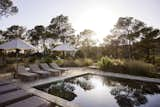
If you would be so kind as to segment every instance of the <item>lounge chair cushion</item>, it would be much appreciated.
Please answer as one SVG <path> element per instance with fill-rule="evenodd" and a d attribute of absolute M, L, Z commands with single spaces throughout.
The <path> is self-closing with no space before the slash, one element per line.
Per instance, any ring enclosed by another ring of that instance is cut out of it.
<path fill-rule="evenodd" d="M 31 77 L 35 77 L 38 76 L 34 73 L 33 73 L 26 71 L 25 67 L 21 65 L 18 66 L 18 72 L 17 70 L 18 75 L 22 76 Z"/>
<path fill-rule="evenodd" d="M 56 63 L 50 63 L 50 65 L 51 67 L 59 70 L 64 71 L 69 70 L 67 68 L 63 68 L 59 67 Z"/>
<path fill-rule="evenodd" d="M 32 72 L 34 72 L 40 74 L 51 74 L 49 72 L 41 70 L 37 64 L 33 64 L 29 65 L 29 66 Z"/>
<path fill-rule="evenodd" d="M 22 72 L 17 74 L 20 75 L 30 77 L 34 77 L 38 76 L 34 73 L 26 72 Z"/>
<path fill-rule="evenodd" d="M 49 64 L 43 63 L 40 64 L 40 65 L 43 70 L 50 72 L 55 76 L 58 76 L 60 74 L 60 70 L 50 68 L 48 65 Z"/>
<path fill-rule="evenodd" d="M 39 65 L 43 68 L 42 69 L 53 72 L 59 72 L 59 70 L 53 69 L 49 67 L 46 63 L 43 63 Z"/>
<path fill-rule="evenodd" d="M 56 68 L 60 68 L 56 63 L 52 63 L 50 64 Z"/>

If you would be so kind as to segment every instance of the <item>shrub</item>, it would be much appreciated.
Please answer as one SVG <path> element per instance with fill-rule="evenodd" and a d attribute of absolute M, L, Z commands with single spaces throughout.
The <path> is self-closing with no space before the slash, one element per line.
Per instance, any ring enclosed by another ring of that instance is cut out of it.
<path fill-rule="evenodd" d="M 119 59 L 112 59 L 112 62 L 114 66 L 119 66 L 124 64 L 124 61 Z"/>
<path fill-rule="evenodd" d="M 155 72 L 156 70 L 154 65 L 140 61 L 132 60 L 125 60 L 113 59 L 106 57 L 102 57 L 98 63 L 97 63 L 100 69 L 106 71 L 114 72 L 117 73 L 121 73 L 133 75 L 144 76 L 151 77 L 160 78 L 160 75 L 157 75 Z"/>
<path fill-rule="evenodd" d="M 83 63 L 82 59 L 78 59 L 74 60 L 74 62 L 75 66 L 80 67 L 84 66 L 84 61 Z"/>
<path fill-rule="evenodd" d="M 62 64 L 63 66 L 64 60 L 62 59 L 57 59 L 59 60 L 54 60 L 55 63 L 61 66 Z"/>
<path fill-rule="evenodd" d="M 160 56 L 156 56 L 155 59 L 155 64 L 156 66 L 160 66 Z"/>
<path fill-rule="evenodd" d="M 97 61 L 99 62 L 97 63 L 100 69 L 105 70 L 113 66 L 113 62 L 112 59 L 111 59 L 108 57 L 103 57 L 99 60 L 101 61 Z"/>
<path fill-rule="evenodd" d="M 63 66 L 68 67 L 78 67 L 74 60 L 72 59 L 67 59 L 65 60 L 64 61 Z"/>
<path fill-rule="evenodd" d="M 42 58 L 41 62 L 44 63 L 52 63 L 52 58 L 50 57 L 45 57 L 43 58 Z"/>
<path fill-rule="evenodd" d="M 7 64 L 9 65 L 5 64 L 1 69 L 1 72 L 0 73 L 10 73 L 8 72 L 14 73 L 16 69 L 17 64 Z"/>
<path fill-rule="evenodd" d="M 34 63 L 36 61 L 36 57 L 31 57 L 30 59 L 29 57 L 29 62 L 32 63 Z"/>
<path fill-rule="evenodd" d="M 84 66 L 89 66 L 93 64 L 93 60 L 88 58 L 85 58 L 84 61 Z"/>
<path fill-rule="evenodd" d="M 93 64 L 93 60 L 91 59 L 86 58 L 84 59 L 76 59 L 74 62 L 76 66 L 81 67 L 85 66 L 89 66 Z"/>
<path fill-rule="evenodd" d="M 59 60 L 54 60 L 54 62 L 58 64 L 60 66 L 70 67 L 74 67 L 75 65 L 74 60 L 72 59 L 57 59 Z"/>
<path fill-rule="evenodd" d="M 10 57 L 6 58 L 6 63 L 9 64 L 14 64 L 17 59 L 15 57 L 13 58 L 8 58 Z M 18 57 L 18 59 L 19 59 L 19 58 Z"/>
<path fill-rule="evenodd" d="M 70 59 L 60 60 L 53 61 L 55 62 L 59 65 L 65 66 L 68 67 L 81 67 L 88 66 L 93 64 L 93 60 L 91 59 L 86 58 L 88 59 L 75 59 L 75 60 L 71 58 Z"/>
<path fill-rule="evenodd" d="M 79 50 L 75 53 L 75 57 L 78 58 L 84 58 L 85 56 L 82 50 Z"/>

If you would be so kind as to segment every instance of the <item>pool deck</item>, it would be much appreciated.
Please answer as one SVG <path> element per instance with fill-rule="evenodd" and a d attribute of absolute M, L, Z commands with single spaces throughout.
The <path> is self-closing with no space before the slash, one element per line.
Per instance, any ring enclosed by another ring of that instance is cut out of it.
<path fill-rule="evenodd" d="M 152 78 L 144 77 L 140 76 L 136 76 L 125 74 L 116 73 L 106 72 L 93 72 L 93 74 L 95 74 L 100 75 L 113 77 L 126 79 L 135 80 L 147 82 L 157 83 L 160 84 L 160 79 Z"/>
<path fill-rule="evenodd" d="M 107 72 L 103 72 L 99 70 L 95 69 L 85 68 L 70 68 L 70 70 L 65 72 L 62 76 L 54 77 L 45 78 L 43 79 L 30 82 L 22 82 L 18 81 L 17 84 L 18 85 L 23 89 L 38 96 L 47 100 L 50 102 L 56 103 L 57 104 L 63 107 L 80 107 L 80 106 L 70 102 L 64 99 L 60 98 L 56 96 L 51 95 L 42 91 L 38 90 L 32 87 L 45 84 L 53 82 L 62 80 L 73 77 L 82 75 L 87 74 L 93 74 L 106 76 L 120 78 L 135 80 L 137 80 L 146 82 L 159 83 L 160 85 L 160 79 L 144 77 L 128 75 L 126 74 L 115 73 Z"/>

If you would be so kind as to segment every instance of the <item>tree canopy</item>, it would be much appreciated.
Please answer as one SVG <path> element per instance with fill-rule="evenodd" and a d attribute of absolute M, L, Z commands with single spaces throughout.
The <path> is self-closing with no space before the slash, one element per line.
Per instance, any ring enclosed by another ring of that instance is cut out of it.
<path fill-rule="evenodd" d="M 7 30 L 2 33 L 2 35 L 5 39 L 7 41 L 12 39 L 17 38 L 25 39 L 25 35 L 24 35 L 26 30 L 27 29 L 22 26 L 17 25 L 13 25 L 8 28 L 7 29 Z"/>
<path fill-rule="evenodd" d="M 112 30 L 110 35 L 106 36 L 106 37 L 104 40 L 104 46 L 108 48 L 106 49 L 110 49 L 110 52 L 107 52 L 111 55 L 117 58 L 118 57 L 133 59 L 142 59 L 148 62 L 154 63 L 156 54 L 160 52 L 158 50 L 159 46 L 160 42 L 159 43 L 160 35 L 160 31 L 159 29 L 148 26 L 143 22 L 137 19 L 135 19 L 132 17 L 120 17 Z"/>
<path fill-rule="evenodd" d="M 14 14 L 18 12 L 18 10 L 17 6 L 14 5 L 12 0 L 0 0 L 0 17 L 5 16 L 13 15 Z"/>
<path fill-rule="evenodd" d="M 102 56 L 108 56 L 116 58 L 121 58 L 134 59 L 143 60 L 150 63 L 155 63 L 156 61 L 156 57 L 160 56 L 160 30 L 156 28 L 149 26 L 142 21 L 134 18 L 132 17 L 120 17 L 115 24 L 109 35 L 107 35 L 104 39 L 103 44 L 98 46 L 94 45 L 97 43 L 93 40 L 93 35 L 95 35 L 95 32 L 89 29 L 85 29 L 77 34 L 75 34 L 75 31 L 70 22 L 68 16 L 60 15 L 51 19 L 50 24 L 46 26 L 42 25 L 38 25 L 34 26 L 34 28 L 28 30 L 27 31 L 25 27 L 17 25 L 13 25 L 9 27 L 5 30 L 0 30 L 0 36 L 1 40 L 0 43 L 16 38 L 26 39 L 26 40 L 31 42 L 34 45 L 41 49 L 44 53 L 58 44 L 67 42 L 73 45 L 77 48 L 79 48 L 78 53 L 79 56 L 89 58 L 99 58 Z"/>
<path fill-rule="evenodd" d="M 72 27 L 71 23 L 69 23 L 69 21 L 68 16 L 65 16 L 61 14 L 62 15 L 60 15 L 56 17 L 51 19 L 50 25 L 48 26 L 48 30 L 51 32 L 52 36 L 50 37 L 55 38 L 57 37 L 60 38 L 60 41 L 65 42 L 67 42 L 64 40 L 68 40 L 67 39 L 71 37 L 69 36 L 73 36 L 75 31 Z"/>

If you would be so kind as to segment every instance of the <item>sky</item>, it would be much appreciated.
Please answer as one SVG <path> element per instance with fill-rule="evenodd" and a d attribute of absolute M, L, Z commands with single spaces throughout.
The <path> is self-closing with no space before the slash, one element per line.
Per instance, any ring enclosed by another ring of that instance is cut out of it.
<path fill-rule="evenodd" d="M 90 29 L 96 32 L 95 39 L 96 39 L 101 42 L 105 36 L 109 34 L 111 29 L 112 29 L 119 17 L 123 17 L 130 16 L 143 21 L 148 25 L 153 27 L 160 28 L 160 16 L 159 12 L 160 8 L 160 0 L 13 0 L 15 5 L 17 5 L 19 9 L 19 11 L 16 15 L 7 17 L 7 18 L 4 17 L 0 19 L 0 29 L 4 30 L 12 25 L 20 25 L 26 27 L 27 29 L 31 29 L 32 28 L 36 25 L 42 25 L 46 26 L 50 24 L 51 19 L 61 14 L 62 14 L 69 17 L 69 22 L 72 23 L 73 28 L 75 29 L 77 33 L 84 30 L 85 29 Z"/>

